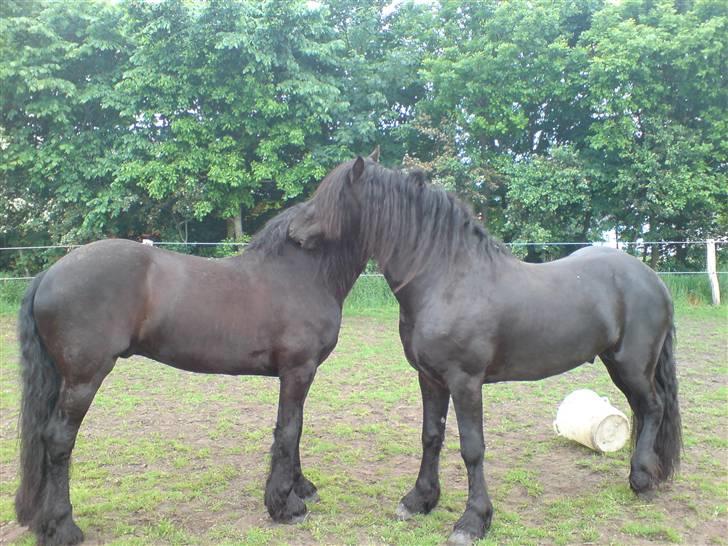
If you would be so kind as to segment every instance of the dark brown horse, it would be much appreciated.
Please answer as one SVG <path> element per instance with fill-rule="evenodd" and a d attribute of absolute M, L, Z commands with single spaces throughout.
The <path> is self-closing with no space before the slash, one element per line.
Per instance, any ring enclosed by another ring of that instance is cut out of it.
<path fill-rule="evenodd" d="M 270 473 L 265 490 L 265 504 L 274 521 L 291 522 L 301 520 L 307 510 L 303 500 L 316 498 L 316 487 L 302 475 L 299 454 L 304 402 L 317 368 L 335 347 L 340 326 L 342 302 L 366 263 L 364 259 L 333 243 L 305 251 L 287 237 L 288 224 L 300 209 L 300 204 L 275 217 L 257 236 L 241 256 L 215 260 L 183 255 L 124 240 L 99 241 L 73 251 L 35 279 L 25 295 L 20 312 L 19 333 L 22 354 L 21 481 L 15 502 L 18 521 L 31 527 L 41 544 L 66 545 L 83 541 L 83 534 L 73 521 L 69 493 L 69 461 L 79 427 L 98 389 L 118 358 L 139 354 L 187 371 L 236 375 L 251 374 L 280 377 L 280 394 Z"/>
<path fill-rule="evenodd" d="M 629 480 L 633 490 L 641 493 L 670 478 L 678 466 L 681 448 L 681 424 L 677 394 L 672 301 L 666 287 L 649 267 L 623 252 L 590 246 L 552 263 L 537 265 L 520 262 L 500 243 L 494 240 L 455 196 L 426 184 L 423 173 L 402 174 L 360 157 L 336 168 L 322 183 L 316 193 L 290 225 L 290 235 L 304 246 L 345 241 L 353 251 L 376 258 L 400 304 L 400 334 L 407 360 L 418 372 L 423 401 L 422 462 L 414 488 L 402 500 L 396 512 L 402 518 L 432 510 L 440 496 L 438 465 L 450 396 L 457 416 L 462 456 L 467 469 L 469 490 L 466 509 L 450 537 L 451 544 L 468 544 L 484 535 L 491 523 L 492 509 L 483 474 L 484 444 L 482 414 L 482 384 L 516 380 L 536 380 L 564 372 L 599 356 L 633 410 L 634 449 Z"/>

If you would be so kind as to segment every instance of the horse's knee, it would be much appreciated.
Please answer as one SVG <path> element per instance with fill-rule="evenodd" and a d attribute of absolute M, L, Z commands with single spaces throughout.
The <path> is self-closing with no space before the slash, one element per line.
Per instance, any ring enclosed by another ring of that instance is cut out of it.
<path fill-rule="evenodd" d="M 43 441 L 51 464 L 59 464 L 67 462 L 70 456 L 75 443 L 76 434 L 78 427 L 73 426 L 64 422 L 60 419 L 54 418 L 48 424 L 42 434 Z"/>
<path fill-rule="evenodd" d="M 423 431 L 422 440 L 422 445 L 425 450 L 431 450 L 440 451 L 443 443 L 444 437 L 444 425 L 442 430 L 433 428 L 429 428 Z"/>
<path fill-rule="evenodd" d="M 485 447 L 482 442 L 470 441 L 465 440 L 461 442 L 461 455 L 466 466 L 475 465 L 482 463 L 484 455 Z"/>

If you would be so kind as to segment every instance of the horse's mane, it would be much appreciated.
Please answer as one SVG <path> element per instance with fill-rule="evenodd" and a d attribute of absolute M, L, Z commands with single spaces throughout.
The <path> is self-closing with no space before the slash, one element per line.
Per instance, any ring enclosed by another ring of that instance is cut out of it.
<path fill-rule="evenodd" d="M 429 183 L 423 171 L 417 170 L 408 172 L 388 169 L 371 160 L 366 160 L 365 168 L 359 180 L 352 183 L 361 185 L 356 193 L 361 200 L 358 211 L 345 203 L 343 192 L 349 190 L 346 185 L 351 183 L 348 177 L 354 162 L 344 163 L 329 174 L 319 187 L 314 197 L 324 213 L 319 216 L 324 220 L 322 228 L 333 239 L 352 235 L 343 233 L 347 226 L 352 225 L 352 215 L 360 213 L 358 239 L 368 254 L 374 257 L 383 269 L 395 254 L 400 264 L 408 264 L 406 276 L 409 280 L 432 260 L 450 262 L 460 250 L 481 255 L 491 259 L 499 255 L 511 255 L 507 247 L 490 235 L 485 228 L 474 216 L 470 208 L 452 193 Z"/>
<path fill-rule="evenodd" d="M 307 250 L 296 248 L 296 250 L 318 260 L 320 265 L 320 272 L 334 287 L 337 293 L 343 297 L 348 293 L 353 282 L 363 268 L 364 262 L 361 253 L 357 253 L 352 245 L 343 243 L 324 242 L 316 250 Z M 245 252 L 255 252 L 260 254 L 264 259 L 273 258 L 282 254 L 286 245 L 297 246 L 288 238 L 288 230 L 291 222 L 302 207 L 304 203 L 299 203 L 285 210 L 269 220 L 261 230 L 257 232 L 246 247 Z"/>
<path fill-rule="evenodd" d="M 293 218 L 303 205 L 300 203 L 286 209 L 269 220 L 260 231 L 256 233 L 246 247 L 246 251 L 254 250 L 266 255 L 277 255 L 282 252 L 282 248 L 287 240 L 288 228 Z"/>

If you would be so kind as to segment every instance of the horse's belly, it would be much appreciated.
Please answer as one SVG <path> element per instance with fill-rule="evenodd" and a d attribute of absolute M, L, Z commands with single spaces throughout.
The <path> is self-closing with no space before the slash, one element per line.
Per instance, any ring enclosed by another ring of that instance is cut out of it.
<path fill-rule="evenodd" d="M 486 370 L 486 382 L 538 380 L 566 372 L 587 362 L 591 362 L 608 347 L 609 341 L 605 336 L 592 332 L 561 339 L 557 336 L 547 336 L 540 339 L 536 336 L 522 336 L 500 347 L 496 357 Z"/>
<path fill-rule="evenodd" d="M 596 354 L 581 357 L 565 356 L 556 360 L 540 357 L 535 357 L 527 361 L 509 360 L 494 363 L 486 369 L 485 383 L 491 383 L 505 381 L 534 381 L 560 374 L 575 368 L 587 362 L 594 362 Z"/>
<path fill-rule="evenodd" d="M 277 367 L 273 361 L 270 351 L 262 350 L 245 352 L 232 350 L 227 351 L 213 350 L 192 350 L 179 347 L 166 349 L 148 350 L 140 349 L 136 353 L 179 369 L 197 373 L 203 373 L 237 375 L 258 375 L 273 376 L 278 375 Z"/>
<path fill-rule="evenodd" d="M 277 367 L 273 357 L 273 342 L 259 331 L 249 331 L 244 328 L 228 324 L 216 324 L 212 321 L 203 324 L 192 321 L 184 323 L 180 321 L 175 324 L 169 323 L 160 328 L 149 331 L 134 348 L 133 352 L 183 370 L 199 373 L 213 373 L 235 375 L 245 374 L 264 375 L 277 375 Z"/>

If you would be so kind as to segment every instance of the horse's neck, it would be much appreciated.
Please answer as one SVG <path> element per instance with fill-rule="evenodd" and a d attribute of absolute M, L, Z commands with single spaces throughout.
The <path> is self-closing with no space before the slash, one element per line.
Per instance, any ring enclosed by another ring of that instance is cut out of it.
<path fill-rule="evenodd" d="M 432 290 L 441 283 L 450 283 L 449 277 L 455 273 L 455 268 L 459 269 L 475 267 L 473 263 L 473 257 L 458 251 L 452 258 L 454 262 L 448 263 L 445 258 L 425 261 L 422 267 L 413 269 L 411 257 L 402 258 L 397 252 L 390 258 L 383 269 L 383 273 L 390 287 L 395 293 L 408 296 L 418 300 L 425 300 L 424 295 Z"/>
<path fill-rule="evenodd" d="M 361 263 L 351 264 L 331 262 L 332 265 L 324 266 L 325 274 L 327 278 L 327 283 L 330 289 L 339 303 L 341 305 L 353 287 L 358 278 L 365 268 L 368 260 L 363 260 Z"/>
<path fill-rule="evenodd" d="M 406 260 L 394 254 L 382 271 L 390 287 L 394 291 L 404 314 L 418 314 L 422 306 L 430 304 L 432 298 L 452 293 L 453 286 L 463 282 L 475 275 L 478 283 L 486 283 L 495 290 L 502 283 L 508 283 L 511 278 L 523 270 L 523 263 L 509 254 L 496 253 L 495 249 L 491 255 L 474 248 L 461 247 L 455 251 L 448 261 L 446 257 L 427 261 L 421 270 L 413 272 L 410 266 L 411 258 Z"/>

